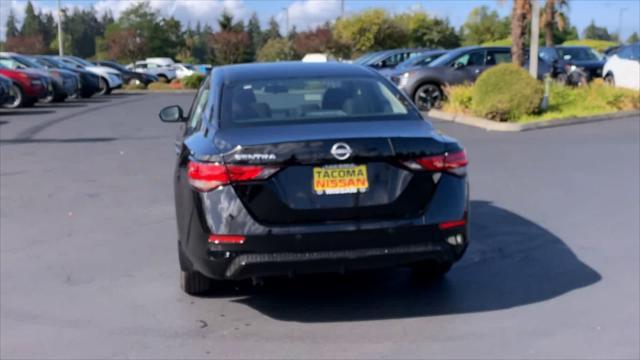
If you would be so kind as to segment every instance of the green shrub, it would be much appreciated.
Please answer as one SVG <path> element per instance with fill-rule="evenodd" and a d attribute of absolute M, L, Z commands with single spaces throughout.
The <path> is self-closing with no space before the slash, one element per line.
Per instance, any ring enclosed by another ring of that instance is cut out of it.
<path fill-rule="evenodd" d="M 199 88 L 200 84 L 201 84 L 205 77 L 204 75 L 197 73 L 192 74 L 181 79 L 181 83 L 183 84 L 184 88 L 191 89 L 195 89 Z"/>
<path fill-rule="evenodd" d="M 165 84 L 169 82 L 167 78 L 163 76 L 159 76 L 157 82 L 161 83 L 165 83 Z"/>
<path fill-rule="evenodd" d="M 473 85 L 459 85 L 457 86 L 451 86 L 445 87 L 444 91 L 446 95 L 446 102 L 443 107 L 444 111 L 459 113 L 468 113 L 471 109 L 473 97 Z"/>
<path fill-rule="evenodd" d="M 473 98 L 472 105 L 472 112 L 479 116 L 498 121 L 514 121 L 525 115 L 537 112 L 544 93 L 544 87 L 540 82 L 530 76 L 526 70 L 514 64 L 500 64 L 489 69 L 482 73 L 474 86 L 472 94 Z"/>
<path fill-rule="evenodd" d="M 590 39 L 585 39 L 581 40 L 572 40 L 564 42 L 562 45 L 577 46 L 587 46 L 592 48 L 599 52 L 605 52 L 603 51 L 612 46 L 618 45 L 618 43 L 613 41 L 598 40 Z"/>

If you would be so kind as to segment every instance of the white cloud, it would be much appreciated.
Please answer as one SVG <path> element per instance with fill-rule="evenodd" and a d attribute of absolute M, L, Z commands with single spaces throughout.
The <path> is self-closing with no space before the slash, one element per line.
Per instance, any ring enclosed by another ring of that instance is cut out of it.
<path fill-rule="evenodd" d="M 242 0 L 150 0 L 151 8 L 158 11 L 161 16 L 166 17 L 174 16 L 186 26 L 190 22 L 193 26 L 197 21 L 217 28 L 217 19 L 225 9 L 237 19 L 248 20 L 249 13 Z M 125 10 L 131 6 L 145 0 L 99 0 L 95 2 L 62 0 L 63 7 L 72 7 L 87 8 L 93 5 L 99 16 L 110 10 L 116 18 Z M 12 8 L 19 22 L 23 20 L 26 0 L 0 0 L 0 39 L 4 39 L 6 28 L 6 20 Z M 31 0 L 36 11 L 51 12 L 57 20 L 57 0 Z"/>
<path fill-rule="evenodd" d="M 341 15 L 341 0 L 300 0 L 294 2 L 288 7 L 289 19 L 289 25 L 291 29 L 294 25 L 299 30 L 305 30 L 314 28 L 323 24 L 328 21 L 332 21 Z M 277 15 L 276 19 L 280 24 L 282 34 L 286 31 L 286 12 L 283 8 Z"/>
<path fill-rule="evenodd" d="M 160 16 L 167 17 L 174 16 L 186 26 L 189 23 L 194 24 L 198 21 L 204 24 L 206 23 L 216 27 L 216 21 L 225 9 L 237 19 L 245 19 L 248 15 L 243 1 L 239 0 L 211 0 L 207 1 L 199 0 L 150 0 L 150 4 L 151 8 L 159 12 Z M 116 18 L 125 10 L 133 4 L 137 2 L 141 2 L 144 0 L 131 0 L 127 1 L 117 0 L 99 0 L 93 5 L 100 15 L 110 9 Z"/>

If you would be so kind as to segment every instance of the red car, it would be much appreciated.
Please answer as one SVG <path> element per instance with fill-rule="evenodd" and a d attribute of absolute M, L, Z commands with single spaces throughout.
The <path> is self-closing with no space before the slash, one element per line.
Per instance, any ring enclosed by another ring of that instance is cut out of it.
<path fill-rule="evenodd" d="M 13 84 L 11 90 L 13 99 L 2 106 L 8 108 L 15 108 L 32 106 L 37 100 L 46 96 L 50 90 L 50 81 L 45 77 L 29 70 L 12 70 L 5 67 L 0 64 L 0 74 L 12 80 Z"/>

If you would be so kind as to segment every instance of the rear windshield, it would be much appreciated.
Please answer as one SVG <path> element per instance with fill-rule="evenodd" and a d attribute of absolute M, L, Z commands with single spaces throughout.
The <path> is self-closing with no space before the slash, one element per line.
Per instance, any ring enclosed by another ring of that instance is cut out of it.
<path fill-rule="evenodd" d="M 223 89 L 221 112 L 222 127 L 269 125 L 287 122 L 294 122 L 298 123 L 393 118 L 412 118 L 416 117 L 406 100 L 396 89 L 379 79 L 366 77 L 356 77 L 352 78 L 325 78 L 262 80 L 250 81 L 226 85 Z"/>

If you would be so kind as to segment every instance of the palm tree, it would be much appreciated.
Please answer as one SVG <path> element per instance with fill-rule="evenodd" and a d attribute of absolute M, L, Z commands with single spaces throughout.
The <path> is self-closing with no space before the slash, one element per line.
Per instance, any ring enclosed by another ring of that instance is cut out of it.
<path fill-rule="evenodd" d="M 546 0 L 543 13 L 541 18 L 541 22 L 545 36 L 545 42 L 546 46 L 554 46 L 553 34 L 554 26 L 556 26 L 558 30 L 563 31 L 567 25 L 567 16 L 563 11 L 569 7 L 568 0 Z"/>
<path fill-rule="evenodd" d="M 514 0 L 513 3 L 511 23 L 511 32 L 512 46 L 511 50 L 512 58 L 512 62 L 522 67 L 524 60 L 524 41 L 526 34 L 526 25 L 531 13 L 531 5 L 530 0 Z"/>

